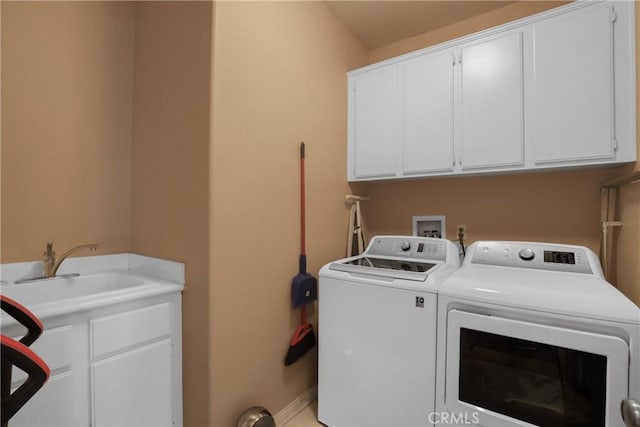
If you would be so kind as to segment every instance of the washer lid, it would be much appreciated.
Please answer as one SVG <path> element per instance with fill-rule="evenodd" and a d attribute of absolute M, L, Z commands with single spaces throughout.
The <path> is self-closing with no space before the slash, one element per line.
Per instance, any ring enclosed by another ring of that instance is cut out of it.
<path fill-rule="evenodd" d="M 328 269 L 339 271 L 387 277 L 417 281 L 425 281 L 430 271 L 440 263 L 402 259 L 384 258 L 365 256 L 343 260 L 331 263 Z"/>

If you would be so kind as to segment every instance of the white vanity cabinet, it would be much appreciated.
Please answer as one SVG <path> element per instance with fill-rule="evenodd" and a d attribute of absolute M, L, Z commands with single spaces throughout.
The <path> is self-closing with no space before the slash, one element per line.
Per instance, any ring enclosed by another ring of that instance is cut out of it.
<path fill-rule="evenodd" d="M 553 169 L 628 163 L 636 160 L 635 39 L 634 2 L 603 1 L 599 2 L 577 2 L 481 32 L 349 72 L 348 181 L 356 181 Z"/>
<path fill-rule="evenodd" d="M 95 309 L 41 319 L 45 327 L 44 333 L 31 347 L 51 368 L 51 378 L 8 423 L 12 426 L 66 426 L 181 426 L 182 420 L 181 293 L 177 291 L 142 299 L 121 302 Z M 26 377 L 20 370 L 14 368 L 12 378 L 13 387 L 17 387 Z M 20 325 L 3 328 L 3 333 L 18 337 L 23 333 Z"/>

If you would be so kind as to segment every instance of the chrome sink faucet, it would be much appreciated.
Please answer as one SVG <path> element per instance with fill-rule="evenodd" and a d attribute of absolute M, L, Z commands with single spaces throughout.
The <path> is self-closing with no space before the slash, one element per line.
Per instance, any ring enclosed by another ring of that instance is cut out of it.
<path fill-rule="evenodd" d="M 77 251 L 86 248 L 95 251 L 99 244 L 88 244 L 77 246 L 65 252 L 58 258 L 56 258 L 56 254 L 53 250 L 53 242 L 47 242 L 46 250 L 43 254 L 43 277 L 47 278 L 54 277 L 61 264 L 68 256 Z"/>

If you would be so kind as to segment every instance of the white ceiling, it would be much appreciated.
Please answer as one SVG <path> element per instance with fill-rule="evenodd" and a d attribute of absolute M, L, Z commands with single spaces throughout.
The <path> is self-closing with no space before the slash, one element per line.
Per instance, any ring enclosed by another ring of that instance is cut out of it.
<path fill-rule="evenodd" d="M 399 0 L 391 1 L 378 1 L 360 0 L 356 1 L 324 0 L 325 4 L 342 23 L 370 50 L 413 36 L 440 28 L 461 20 L 509 5 L 515 1 L 484 1 L 480 0 L 464 1 L 451 0 L 447 1 L 418 0 L 410 1 Z"/>

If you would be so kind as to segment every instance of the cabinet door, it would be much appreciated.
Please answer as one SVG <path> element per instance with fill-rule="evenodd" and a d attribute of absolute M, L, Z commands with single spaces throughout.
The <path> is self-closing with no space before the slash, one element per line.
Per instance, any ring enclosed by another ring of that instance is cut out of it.
<path fill-rule="evenodd" d="M 77 380 L 70 372 L 52 377 L 16 414 L 10 421 L 10 427 L 62 427 L 88 425 L 88 409 L 86 403 L 79 400 L 75 384 Z"/>
<path fill-rule="evenodd" d="M 172 384 L 171 377 L 172 373 L 171 364 L 171 340 L 166 340 L 95 363 L 91 364 L 93 426 L 169 426 L 173 425 L 172 412 L 172 387 L 179 387 L 179 384 Z"/>
<path fill-rule="evenodd" d="M 560 161 L 574 161 L 613 157 L 613 91 L 612 68 L 612 16 L 609 4 L 598 4 L 537 23 L 534 27 L 534 108 L 535 120 L 534 131 L 536 164 Z"/>
<path fill-rule="evenodd" d="M 82 370 L 82 365 L 75 355 L 87 344 L 78 340 L 77 330 L 71 325 L 52 326 L 47 321 L 43 334 L 32 344 L 31 349 L 45 361 L 51 370 L 51 376 L 41 389 L 22 407 L 10 421 L 9 425 L 13 427 L 33 427 L 44 426 L 49 427 L 58 426 L 63 427 L 89 425 L 89 409 L 85 401 L 78 399 L 78 384 L 83 384 L 87 382 L 86 368 Z M 12 373 L 12 387 L 13 391 L 27 379 L 27 375 L 15 366 Z M 9 335 L 17 339 L 23 335 L 21 326 L 18 334 L 9 329 Z"/>
<path fill-rule="evenodd" d="M 403 81 L 403 109 L 402 113 L 403 147 L 403 174 L 453 171 L 453 51 L 448 51 L 430 54 L 409 61 L 402 65 Z"/>
<path fill-rule="evenodd" d="M 523 165 L 523 68 L 522 33 L 516 32 L 480 42 L 464 45 L 461 51 L 462 56 L 460 100 L 461 104 L 461 117 L 462 169 L 489 169 Z"/>
<path fill-rule="evenodd" d="M 394 176 L 397 171 L 396 153 L 397 149 L 397 94 L 396 71 L 395 67 L 391 66 L 371 71 L 355 78 L 353 111 L 354 129 L 353 139 L 354 145 L 354 174 L 356 178 Z"/>

